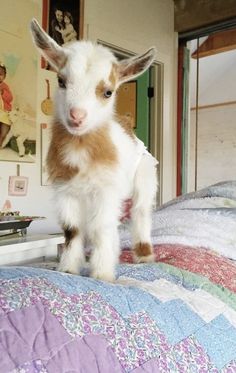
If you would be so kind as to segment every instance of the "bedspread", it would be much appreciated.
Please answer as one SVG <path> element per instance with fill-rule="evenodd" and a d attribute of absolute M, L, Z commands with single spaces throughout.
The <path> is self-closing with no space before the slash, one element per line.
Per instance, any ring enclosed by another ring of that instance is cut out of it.
<path fill-rule="evenodd" d="M 178 198 L 162 206 L 154 213 L 152 237 L 155 250 L 155 264 L 134 264 L 129 246 L 131 242 L 125 227 L 121 229 L 122 252 L 117 270 L 117 279 L 113 284 L 95 280 L 89 277 L 89 268 L 85 267 L 81 276 L 60 273 L 56 271 L 29 267 L 0 267 L 0 373 L 99 373 L 121 373 L 129 372 L 166 373 L 170 372 L 191 373 L 236 373 L 236 262 L 231 259 L 236 259 L 236 181 L 231 181 L 214 185 L 199 191 Z"/>
<path fill-rule="evenodd" d="M 157 245 L 155 249 L 157 263 L 149 264 L 133 264 L 130 250 L 124 250 L 121 255 L 121 263 L 117 268 L 117 281 L 112 284 L 88 278 L 87 268 L 81 277 L 45 269 L 21 267 L 0 267 L 0 372 L 29 373 L 55 373 L 78 372 L 92 373 L 151 372 L 155 373 L 180 372 L 223 373 L 236 372 L 236 266 L 234 262 L 211 251 L 179 245 Z"/>
<path fill-rule="evenodd" d="M 152 234 L 152 242 L 154 245 L 159 244 L 179 244 L 188 245 L 194 247 L 202 247 L 214 250 L 223 255 L 232 259 L 236 260 L 236 181 L 225 181 L 207 187 L 198 191 L 186 194 L 170 201 L 164 204 L 154 211 L 153 215 Z M 131 239 L 128 228 L 129 222 L 121 227 L 121 243 L 123 248 L 131 247 Z"/>

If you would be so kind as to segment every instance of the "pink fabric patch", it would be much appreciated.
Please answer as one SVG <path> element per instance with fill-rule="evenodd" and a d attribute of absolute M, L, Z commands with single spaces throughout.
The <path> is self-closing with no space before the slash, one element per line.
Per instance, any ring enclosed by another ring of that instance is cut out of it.
<path fill-rule="evenodd" d="M 214 252 L 203 248 L 195 248 L 188 246 L 172 244 L 164 244 L 160 245 L 155 245 L 154 250 L 156 262 L 161 262 L 205 276 L 211 281 L 219 285 L 221 285 L 236 293 L 236 264 L 230 260 L 221 256 Z M 120 261 L 123 263 L 133 263 L 132 250 L 126 249 L 121 252 Z"/>
<path fill-rule="evenodd" d="M 122 211 L 122 215 L 120 219 L 121 222 L 123 223 L 131 218 L 132 199 L 128 199 L 123 202 Z"/>

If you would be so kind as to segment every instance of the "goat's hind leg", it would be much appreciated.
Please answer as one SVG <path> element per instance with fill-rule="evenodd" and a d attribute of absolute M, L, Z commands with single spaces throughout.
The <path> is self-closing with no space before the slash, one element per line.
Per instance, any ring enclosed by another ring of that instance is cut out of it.
<path fill-rule="evenodd" d="M 157 189 L 156 161 L 150 154 L 144 154 L 136 172 L 134 183 L 133 205 L 131 211 L 132 227 L 133 249 L 134 259 L 137 263 L 154 261 L 153 246 L 152 248 L 151 238 L 152 210 L 156 195 Z"/>

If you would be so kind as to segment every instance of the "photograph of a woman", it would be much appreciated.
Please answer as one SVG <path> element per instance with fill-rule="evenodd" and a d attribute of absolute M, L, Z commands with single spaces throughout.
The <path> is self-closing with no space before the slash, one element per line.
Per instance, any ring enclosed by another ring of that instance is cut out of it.
<path fill-rule="evenodd" d="M 48 30 L 49 34 L 59 45 L 63 45 L 81 38 L 82 36 L 82 1 L 67 0 L 66 2 L 61 0 L 56 1 L 52 0 L 49 3 L 49 7 Z"/>

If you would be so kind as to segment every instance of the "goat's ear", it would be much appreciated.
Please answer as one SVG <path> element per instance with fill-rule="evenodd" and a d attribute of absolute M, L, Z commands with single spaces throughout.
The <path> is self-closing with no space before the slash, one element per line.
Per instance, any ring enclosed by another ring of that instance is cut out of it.
<path fill-rule="evenodd" d="M 67 57 L 65 52 L 62 47 L 61 47 L 42 29 L 36 19 L 32 19 L 30 26 L 33 39 L 34 42 L 36 46 L 40 51 L 41 53 L 46 59 L 57 71 L 59 70 L 65 65 Z"/>
<path fill-rule="evenodd" d="M 155 58 L 156 54 L 156 49 L 154 48 L 150 48 L 146 53 L 120 61 L 118 64 L 118 72 L 119 82 L 120 84 L 127 81 L 131 80 L 137 77 L 147 70 L 153 62 Z"/>

